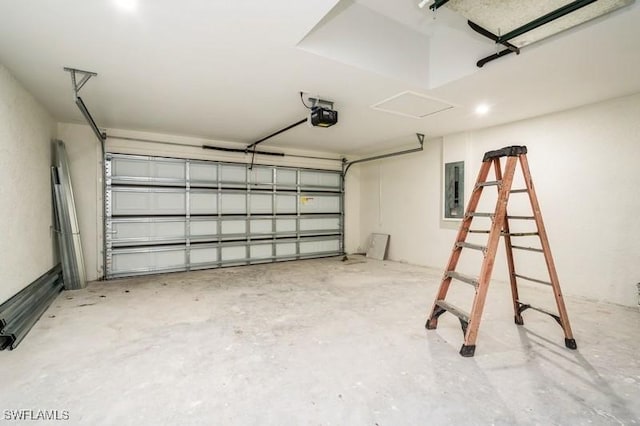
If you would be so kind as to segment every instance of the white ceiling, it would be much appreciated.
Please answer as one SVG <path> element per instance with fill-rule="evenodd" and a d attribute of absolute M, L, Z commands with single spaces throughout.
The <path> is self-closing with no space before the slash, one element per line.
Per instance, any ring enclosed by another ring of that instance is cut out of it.
<path fill-rule="evenodd" d="M 476 69 L 475 61 L 496 51 L 492 43 L 467 28 L 465 19 L 442 7 L 435 16 L 426 9 L 418 9 L 416 0 L 309 0 L 234 1 L 222 0 L 138 0 L 137 11 L 126 13 L 114 7 L 114 0 L 26 0 L 0 2 L 0 63 L 4 64 L 59 121 L 83 121 L 73 102 L 69 77 L 61 68 L 68 66 L 99 72 L 80 92 L 100 127 L 144 130 L 250 143 L 307 115 L 298 95 L 301 89 L 334 102 L 340 116 L 339 124 L 327 129 L 300 126 L 266 142 L 263 146 L 295 147 L 347 154 L 364 153 L 415 142 L 414 133 L 421 132 L 430 137 L 517 120 L 640 91 L 640 8 L 638 3 L 522 50 L 521 56 L 511 55 Z M 375 110 L 371 106 L 408 90 L 454 105 L 454 108 L 419 119 Z M 472 112 L 480 101 L 492 105 L 490 114 L 479 118 Z"/>

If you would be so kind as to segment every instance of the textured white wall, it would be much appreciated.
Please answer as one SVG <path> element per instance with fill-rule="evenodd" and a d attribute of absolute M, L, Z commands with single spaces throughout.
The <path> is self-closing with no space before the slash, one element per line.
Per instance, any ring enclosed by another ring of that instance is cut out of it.
<path fill-rule="evenodd" d="M 49 115 L 9 72 L 6 68 L 0 65 L 0 236 L 0 302 L 4 301 L 19 291 L 52 267 L 55 261 L 54 246 L 55 240 L 50 229 L 52 222 L 50 175 L 51 155 L 51 142 L 55 134 L 55 123 Z"/>
<path fill-rule="evenodd" d="M 563 290 L 568 294 L 631 306 L 637 305 L 636 283 L 640 281 L 640 207 L 638 162 L 640 154 L 640 93 L 541 117 L 429 141 L 423 153 L 363 165 L 361 172 L 361 245 L 372 232 L 391 233 L 389 257 L 393 259 L 443 269 L 454 241 L 458 223 L 442 221 L 442 161 L 466 160 L 465 202 L 468 201 L 484 152 L 510 145 L 526 145 L 529 149 L 528 157 Z M 523 255 L 520 259 L 521 274 L 546 278 L 543 262 Z M 499 252 L 493 279 L 507 280 L 504 256 Z M 477 259 L 468 258 L 462 261 L 460 270 L 467 272 L 480 271 Z M 515 214 L 525 206 L 513 194 L 510 209 Z M 456 152 L 460 158 L 450 158 Z"/>
<path fill-rule="evenodd" d="M 58 123 L 58 138 L 65 142 L 69 157 L 75 197 L 88 280 L 95 280 L 102 276 L 102 170 L 100 144 L 88 126 L 68 123 Z M 107 139 L 107 151 L 121 153 L 186 158 L 192 158 L 217 161 L 246 162 L 251 161 L 248 155 L 207 150 L 189 145 L 217 145 L 236 148 L 244 148 L 245 144 L 236 144 L 188 137 L 115 129 L 108 129 L 107 134 L 114 136 L 167 141 L 178 145 L 158 144 L 118 139 Z M 340 170 L 341 162 L 289 157 L 276 157 L 256 156 L 256 163 L 312 168 Z M 348 251 L 357 244 L 359 231 L 358 220 L 358 204 L 346 199 L 348 236 L 346 244 Z M 265 145 L 265 150 L 284 152 L 291 154 L 337 158 L 336 154 L 292 150 L 269 147 Z M 350 178 L 347 182 L 347 193 L 358 194 L 358 179 Z M 359 201 L 357 195 L 354 200 Z"/>

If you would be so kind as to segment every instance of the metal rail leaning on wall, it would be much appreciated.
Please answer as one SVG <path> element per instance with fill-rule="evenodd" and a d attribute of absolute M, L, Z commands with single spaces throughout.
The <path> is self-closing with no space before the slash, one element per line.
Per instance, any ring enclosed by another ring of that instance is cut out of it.
<path fill-rule="evenodd" d="M 62 141 L 55 141 L 56 165 L 51 168 L 52 187 L 54 198 L 54 208 L 56 228 L 58 232 L 58 238 L 63 275 L 66 289 L 78 289 L 86 287 L 86 274 L 79 228 L 65 146 Z"/>

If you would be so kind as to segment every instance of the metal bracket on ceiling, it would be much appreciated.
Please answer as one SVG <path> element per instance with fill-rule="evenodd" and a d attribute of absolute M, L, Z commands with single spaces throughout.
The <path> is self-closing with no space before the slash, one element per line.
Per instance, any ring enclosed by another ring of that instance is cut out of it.
<path fill-rule="evenodd" d="M 436 10 L 448 2 L 450 0 L 435 0 L 428 8 L 435 12 Z"/>
<path fill-rule="evenodd" d="M 494 54 L 484 58 L 478 61 L 476 65 L 479 67 L 481 67 L 488 62 L 511 53 L 520 54 L 520 49 L 516 46 L 506 41 L 499 41 L 501 36 L 494 34 L 488 30 L 473 22 L 469 20 L 468 24 L 473 30 L 482 35 L 496 42 L 496 46 L 501 45 L 505 46 L 505 49 L 501 51 L 498 51 Z"/>
<path fill-rule="evenodd" d="M 597 1 L 598 0 L 577 0 L 563 6 L 515 29 L 501 36 L 496 40 L 499 44 L 507 41 L 526 33 L 555 20 L 578 10 L 588 5 Z"/>
<path fill-rule="evenodd" d="M 329 101 L 318 98 L 309 97 L 308 100 L 310 101 L 312 105 L 310 109 L 312 109 L 318 107 L 333 109 L 334 102 Z"/>
<path fill-rule="evenodd" d="M 68 67 L 64 67 L 64 71 L 69 72 L 71 76 L 72 89 L 74 97 L 74 101 L 83 115 L 85 119 L 98 139 L 103 144 L 107 137 L 106 133 L 101 131 L 98 127 L 82 99 L 79 95 L 79 91 L 83 88 L 90 78 L 98 75 L 97 73 Z M 80 80 L 78 82 L 78 76 L 81 76 Z"/>
<path fill-rule="evenodd" d="M 79 92 L 86 83 L 90 78 L 98 75 L 97 73 L 83 70 L 66 67 L 64 67 L 64 71 L 70 72 L 73 91 L 74 93 L 74 102 L 78 96 Z M 77 74 L 82 75 L 82 79 L 78 83 L 77 78 Z"/>
<path fill-rule="evenodd" d="M 476 24 L 471 21 L 468 21 L 469 26 L 477 32 L 492 40 L 497 44 L 503 45 L 507 48 L 494 54 L 481 59 L 477 62 L 477 66 L 481 67 L 487 63 L 506 55 L 514 52 L 519 55 L 520 49 L 508 42 L 509 41 L 528 32 L 578 10 L 598 0 L 576 0 L 550 12 L 511 31 L 503 35 L 496 35 Z M 434 5 L 439 2 L 437 0 Z"/>

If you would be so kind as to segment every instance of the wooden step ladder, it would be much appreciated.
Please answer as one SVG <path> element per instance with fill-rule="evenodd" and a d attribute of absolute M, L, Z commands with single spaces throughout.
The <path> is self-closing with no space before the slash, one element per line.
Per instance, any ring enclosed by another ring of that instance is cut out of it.
<path fill-rule="evenodd" d="M 425 327 L 430 330 L 437 328 L 438 317 L 447 311 L 460 319 L 465 340 L 459 353 L 466 358 L 474 356 L 479 326 L 491 277 L 500 236 L 504 237 L 516 325 L 523 325 L 522 312 L 529 309 L 548 314 L 558 322 L 564 331 L 566 348 L 577 349 L 571 329 L 548 240 L 526 157 L 527 150 L 526 146 L 512 146 L 485 153 L 480 171 L 443 277 L 432 309 Z M 518 294 L 517 279 L 552 286 L 558 314 L 531 305 L 520 300 Z M 543 253 L 549 275 L 550 281 L 532 278 L 516 273 L 514 265 L 513 249 Z M 475 287 L 475 296 L 469 313 L 445 300 L 453 279 Z M 455 271 L 463 249 L 480 250 L 484 256 L 479 277 L 472 277 Z M 533 211 L 533 216 L 508 216 L 507 205 L 510 195 L 515 193 L 527 193 Z M 476 211 L 483 189 L 490 186 L 496 186 L 498 190 L 498 198 L 494 213 L 481 213 Z M 537 232 L 510 233 L 509 220 L 534 220 Z M 541 248 L 526 247 L 512 244 L 512 237 L 538 236 L 541 244 Z M 489 230 L 471 230 L 472 221 L 477 217 L 488 217 L 493 221 Z M 484 246 L 465 242 L 469 233 L 488 233 L 488 243 Z M 526 188 L 511 190 L 518 160 L 523 174 Z M 495 172 L 495 181 L 486 181 L 492 165 Z M 507 157 L 503 175 L 501 157 Z"/>

